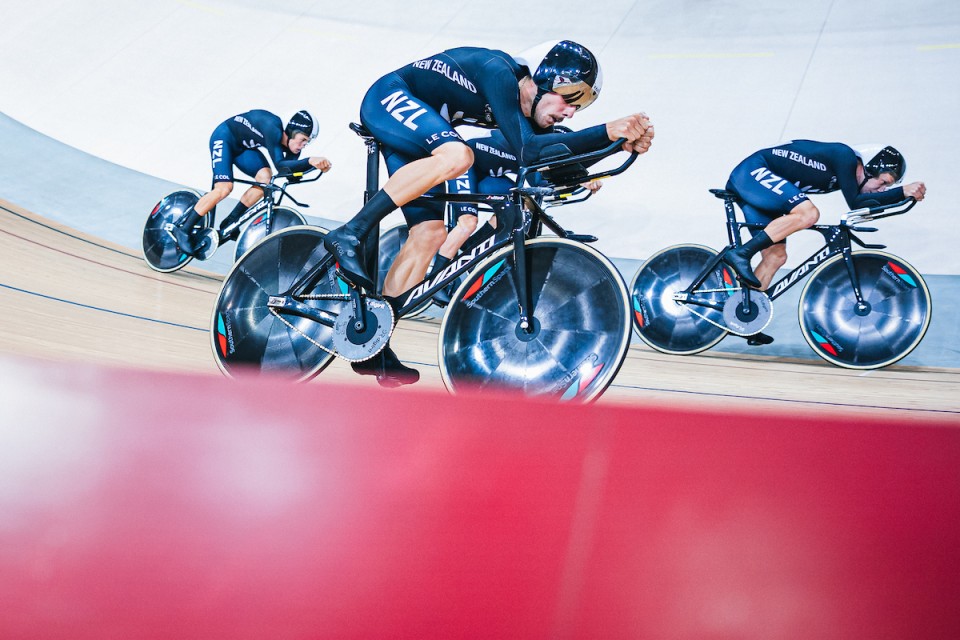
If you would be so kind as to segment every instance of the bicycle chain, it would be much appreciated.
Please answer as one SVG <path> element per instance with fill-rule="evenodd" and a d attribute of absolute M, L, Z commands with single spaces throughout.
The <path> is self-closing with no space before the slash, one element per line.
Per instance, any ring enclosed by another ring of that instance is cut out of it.
<path fill-rule="evenodd" d="M 727 332 L 737 336 L 744 337 L 751 334 L 739 333 L 720 323 L 713 321 L 705 315 L 695 310 L 692 305 L 682 302 L 684 308 L 711 324 Z M 734 289 L 724 287 L 720 289 L 698 289 L 696 293 L 730 293 L 731 295 L 743 289 L 739 287 Z"/>
<path fill-rule="evenodd" d="M 360 362 L 360 360 L 356 360 L 344 357 L 335 350 L 328 348 L 315 340 L 296 327 L 276 310 L 271 308 L 270 313 L 276 317 L 280 322 L 318 348 L 335 357 L 338 357 L 348 362 Z M 344 302 L 350 302 L 350 295 L 340 294 L 314 294 L 301 296 L 299 297 L 304 300 L 334 300 Z M 391 319 L 393 316 L 393 312 L 391 308 Z"/>
<path fill-rule="evenodd" d="M 296 327 L 289 321 L 273 308 L 269 308 L 270 313 L 282 322 L 286 326 L 304 338 L 313 345 L 335 357 L 339 356 L 336 352 L 319 343 L 315 340 Z M 306 300 L 327 300 L 350 301 L 350 296 L 343 294 L 315 294 L 311 295 L 300 296 Z"/>

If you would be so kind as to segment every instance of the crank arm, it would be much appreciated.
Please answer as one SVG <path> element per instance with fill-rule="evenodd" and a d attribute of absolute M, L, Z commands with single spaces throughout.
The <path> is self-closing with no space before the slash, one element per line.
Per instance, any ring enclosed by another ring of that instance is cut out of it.
<path fill-rule="evenodd" d="M 338 315 L 309 306 L 297 300 L 290 296 L 271 296 L 268 300 L 267 307 L 272 310 L 278 313 L 300 317 L 311 320 L 332 328 Z"/>
<path fill-rule="evenodd" d="M 676 302 L 683 303 L 687 305 L 691 305 L 719 310 L 723 310 L 723 304 L 712 301 L 705 298 L 701 298 L 691 293 L 681 291 L 673 294 L 672 299 Z"/>

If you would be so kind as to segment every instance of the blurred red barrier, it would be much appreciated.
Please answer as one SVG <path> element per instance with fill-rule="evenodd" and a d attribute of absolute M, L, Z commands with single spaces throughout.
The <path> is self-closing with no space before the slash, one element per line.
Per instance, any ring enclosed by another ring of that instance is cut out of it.
<path fill-rule="evenodd" d="M 323 385 L 290 386 L 267 380 L 239 381 L 0 360 L 5 382 L 0 395 L 0 632 L 2 638 L 795 638 L 960 638 L 960 430 L 956 422 L 899 424 L 893 420 L 681 411 L 657 407 L 578 407 L 501 398 L 451 397 L 441 393 L 403 394 Z"/>

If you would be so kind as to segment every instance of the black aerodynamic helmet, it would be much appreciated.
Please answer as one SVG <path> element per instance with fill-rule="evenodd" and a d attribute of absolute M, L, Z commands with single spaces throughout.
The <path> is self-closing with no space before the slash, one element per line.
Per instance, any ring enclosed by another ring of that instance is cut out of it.
<path fill-rule="evenodd" d="M 891 146 L 884 146 L 873 144 L 854 147 L 854 151 L 863 163 L 865 173 L 867 178 L 876 178 L 882 173 L 890 173 L 894 178 L 894 184 L 899 183 L 903 178 L 906 172 L 906 162 L 904 157 L 898 150 Z"/>
<path fill-rule="evenodd" d="M 284 130 L 287 135 L 291 138 L 297 133 L 302 133 L 308 136 L 308 141 L 315 139 L 318 133 L 318 126 L 316 122 L 307 110 L 300 110 L 291 117 Z"/>
<path fill-rule="evenodd" d="M 595 101 L 602 87 L 602 70 L 594 54 L 582 45 L 569 40 L 545 42 L 513 57 L 517 62 L 527 67 L 538 89 L 538 100 L 544 93 L 553 92 L 558 94 L 569 104 L 576 106 L 578 110 L 584 109 Z"/>
<path fill-rule="evenodd" d="M 906 163 L 904 157 L 898 150 L 891 146 L 886 146 L 869 160 L 864 165 L 865 171 L 872 177 L 877 177 L 882 173 L 890 173 L 894 178 L 895 183 L 900 181 L 906 173 Z"/>

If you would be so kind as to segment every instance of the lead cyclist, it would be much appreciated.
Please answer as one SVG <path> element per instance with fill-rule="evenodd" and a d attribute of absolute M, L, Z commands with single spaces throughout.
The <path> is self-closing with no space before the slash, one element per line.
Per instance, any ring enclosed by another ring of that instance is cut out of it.
<path fill-rule="evenodd" d="M 358 286 L 373 290 L 375 285 L 363 267 L 359 244 L 381 220 L 399 207 L 403 212 L 410 234 L 386 276 L 383 293 L 391 304 L 425 277 L 429 264 L 447 238 L 443 202 L 411 203 L 414 199 L 466 173 L 474 161 L 474 154 L 454 128 L 463 124 L 499 129 L 521 164 L 533 164 L 551 152 L 551 145 L 563 144 L 573 155 L 597 150 L 622 137 L 625 151 L 647 152 L 655 134 L 648 118 L 642 112 L 569 134 L 543 132 L 593 103 L 602 87 L 602 73 L 597 59 L 586 47 L 566 39 L 541 48 L 543 57 L 512 56 L 502 51 L 475 47 L 454 48 L 405 65 L 377 80 L 362 100 L 360 120 L 380 143 L 390 178 L 350 221 L 326 235 L 325 246 L 337 259 L 341 273 Z M 375 375 L 380 386 L 391 387 L 417 382 L 420 373 L 402 363 L 388 345 L 370 360 L 351 365 L 358 374 Z"/>

